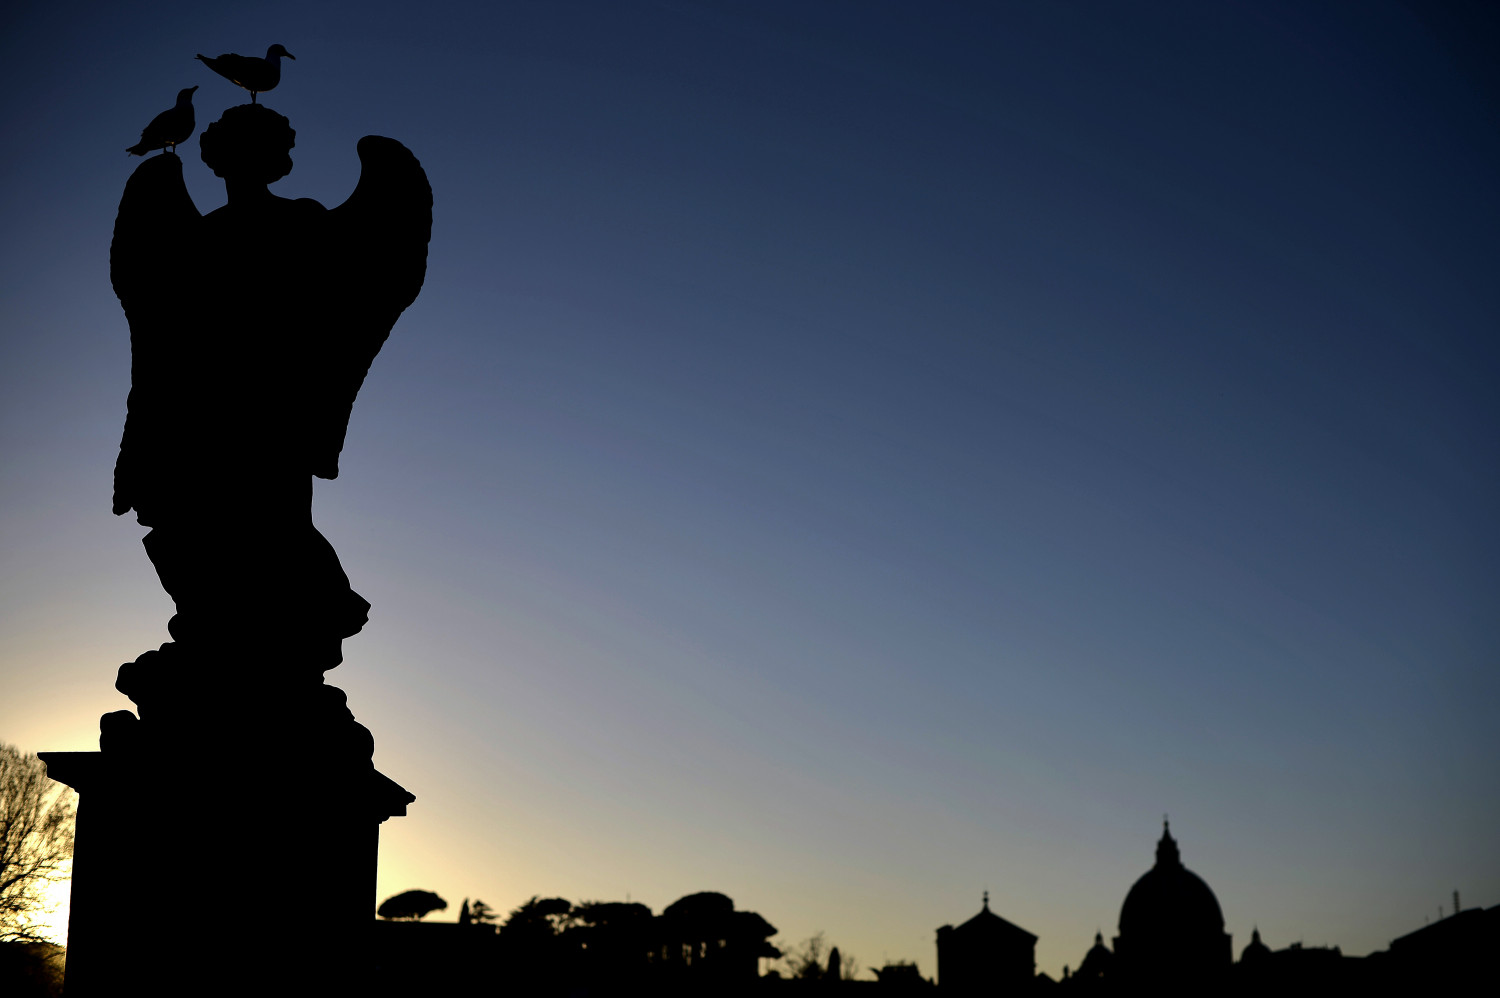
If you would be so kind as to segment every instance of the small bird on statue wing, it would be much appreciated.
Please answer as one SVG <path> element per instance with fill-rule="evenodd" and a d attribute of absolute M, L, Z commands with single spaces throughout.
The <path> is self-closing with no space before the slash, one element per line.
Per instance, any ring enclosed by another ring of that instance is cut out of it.
<path fill-rule="evenodd" d="M 264 58 L 242 56 L 234 53 L 228 53 L 212 58 L 199 54 L 195 57 L 213 71 L 241 87 L 250 91 L 252 96 L 252 103 L 256 103 L 256 94 L 276 88 L 280 78 L 280 56 L 296 60 L 281 44 L 272 44 Z"/>
<path fill-rule="evenodd" d="M 179 91 L 175 106 L 159 114 L 143 129 L 140 141 L 135 145 L 127 148 L 127 152 L 134 155 L 144 155 L 151 150 L 166 149 L 175 152 L 175 146 L 189 137 L 195 129 L 195 118 L 192 97 L 197 85 Z"/>

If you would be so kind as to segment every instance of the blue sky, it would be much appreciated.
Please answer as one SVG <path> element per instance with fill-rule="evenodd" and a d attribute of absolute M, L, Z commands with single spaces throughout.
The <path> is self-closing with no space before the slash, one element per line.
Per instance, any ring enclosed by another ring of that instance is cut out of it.
<path fill-rule="evenodd" d="M 266 100 L 298 129 L 293 172 L 272 190 L 338 204 L 357 182 L 356 139 L 371 132 L 399 138 L 423 161 L 436 195 L 428 282 L 377 360 L 355 409 L 339 480 L 319 483 L 314 514 L 373 613 L 330 677 L 376 736 L 376 765 L 419 796 L 410 816 L 384 826 L 380 896 L 418 887 L 507 909 L 535 893 L 665 904 L 695 890 L 720 890 L 767 917 L 791 944 L 819 930 L 866 965 L 911 958 L 932 973 L 934 928 L 969 917 L 988 888 L 996 911 L 1038 935 L 1038 968 L 1057 975 L 1114 923 L 1169 811 L 1187 863 L 1216 889 L 1238 952 L 1256 924 L 1267 942 L 1380 949 L 1462 891 L 1468 905 L 1500 903 L 1496 649 L 1500 600 L 1496 268 L 1500 211 L 1493 16 L 1456 5 L 1353 4 L 438 3 L 22 6 L 0 40 L 11 153 L 0 162 L 0 553 L 0 737 L 30 750 L 93 748 L 98 714 L 129 705 L 111 688 L 116 665 L 165 640 L 170 607 L 138 542 L 143 528 L 109 513 L 110 477 L 129 380 L 128 327 L 108 284 L 108 238 L 139 128 L 193 83 L 200 129 L 244 96 L 191 58 L 282 43 L 297 56 Z M 188 185 L 203 211 L 224 200 L 193 139 L 184 149 Z"/>

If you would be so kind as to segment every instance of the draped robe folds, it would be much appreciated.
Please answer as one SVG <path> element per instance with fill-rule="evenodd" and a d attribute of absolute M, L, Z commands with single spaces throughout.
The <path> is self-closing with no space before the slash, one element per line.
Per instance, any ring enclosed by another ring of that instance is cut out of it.
<path fill-rule="evenodd" d="M 358 146 L 364 169 L 360 184 L 347 203 L 330 211 L 312 199 L 286 200 L 259 189 L 204 216 L 195 209 L 183 183 L 181 159 L 163 155 L 141 163 L 126 186 L 112 244 L 110 273 L 132 329 L 132 385 L 115 479 L 114 513 L 133 511 L 150 532 L 143 542 L 165 588 L 177 606 L 170 630 L 183 648 L 211 648 L 218 656 L 251 646 L 261 661 L 273 647 L 278 661 L 313 677 L 341 661 L 340 642 L 362 628 L 370 605 L 353 591 L 333 549 L 311 523 L 312 477 L 335 478 L 350 410 L 371 362 L 400 313 L 415 298 L 424 277 L 431 213 L 431 191 L 416 159 L 395 140 L 367 136 Z"/>

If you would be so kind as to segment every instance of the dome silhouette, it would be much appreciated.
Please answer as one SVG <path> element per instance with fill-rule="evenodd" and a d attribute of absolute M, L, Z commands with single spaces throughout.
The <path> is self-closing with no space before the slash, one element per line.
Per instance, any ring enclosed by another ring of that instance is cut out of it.
<path fill-rule="evenodd" d="M 1232 960 L 1231 938 L 1224 930 L 1224 919 L 1216 895 L 1203 879 L 1183 866 L 1177 844 L 1166 822 L 1156 850 L 1156 864 L 1135 882 L 1122 905 L 1114 951 L 1115 963 L 1121 980 L 1131 987 L 1154 987 L 1162 993 L 1188 993 L 1212 986 L 1228 971 Z"/>
<path fill-rule="evenodd" d="M 1224 919 L 1217 898 L 1205 881 L 1182 865 L 1177 845 L 1165 823 L 1163 834 L 1157 846 L 1156 865 L 1139 878 L 1128 893 L 1121 910 L 1119 928 L 1123 935 L 1154 935 L 1166 932 L 1194 934 L 1223 931 Z"/>
<path fill-rule="evenodd" d="M 1261 940 L 1257 927 L 1253 930 L 1252 939 L 1242 952 L 1240 963 L 1245 964 L 1255 964 L 1270 957 L 1271 951 Z"/>

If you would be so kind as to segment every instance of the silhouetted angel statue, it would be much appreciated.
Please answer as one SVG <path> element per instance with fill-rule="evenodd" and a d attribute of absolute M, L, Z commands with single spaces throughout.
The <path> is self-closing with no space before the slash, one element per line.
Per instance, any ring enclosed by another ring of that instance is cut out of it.
<path fill-rule="evenodd" d="M 369 604 L 353 592 L 332 548 L 311 523 L 312 476 L 335 478 L 354 398 L 396 318 L 416 297 L 424 279 L 433 199 L 425 174 L 415 157 L 396 140 L 369 135 L 357 143 L 362 175 L 350 199 L 330 211 L 312 199 L 289 200 L 269 193 L 267 185 L 290 172 L 294 133 L 286 119 L 263 105 L 233 107 L 200 136 L 203 161 L 227 184 L 228 204 L 202 216 L 184 187 L 182 159 L 162 156 L 142 162 L 125 186 L 111 249 L 111 276 L 132 330 L 132 385 L 115 477 L 114 513 L 133 511 L 150 530 L 143 543 L 178 610 L 170 625 L 177 659 L 228 665 L 255 659 L 257 682 L 322 683 L 322 671 L 341 662 L 340 642 L 365 624 Z M 119 687 L 139 702 L 147 670 L 136 669 L 132 681 L 122 669 Z"/>

